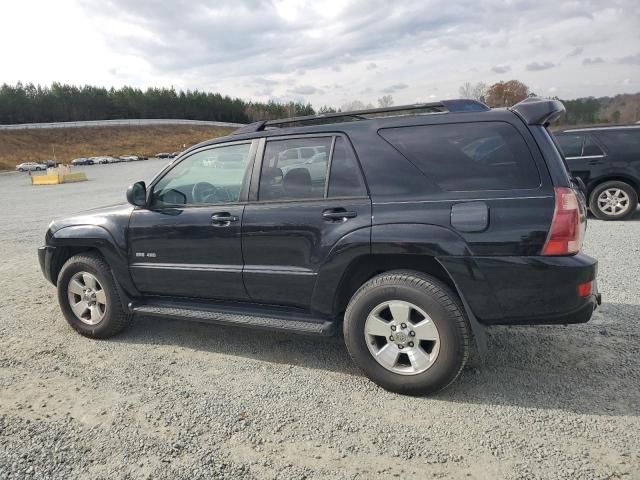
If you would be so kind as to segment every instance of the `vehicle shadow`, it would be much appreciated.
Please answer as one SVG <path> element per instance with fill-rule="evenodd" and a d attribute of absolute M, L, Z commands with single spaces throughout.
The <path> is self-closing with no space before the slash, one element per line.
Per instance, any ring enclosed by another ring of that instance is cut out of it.
<path fill-rule="evenodd" d="M 495 327 L 487 329 L 488 355 L 484 363 L 465 368 L 461 376 L 451 387 L 430 398 L 450 402 L 562 410 L 576 413 L 615 416 L 640 416 L 640 305 L 605 304 L 594 315 L 592 321 L 586 324 L 565 326 Z M 137 318 L 131 328 L 115 341 L 139 344 L 164 344 L 207 352 L 249 358 L 261 361 L 299 366 L 304 368 L 328 370 L 354 376 L 362 375 L 352 362 L 340 337 L 318 338 L 289 334 L 153 318 Z"/>

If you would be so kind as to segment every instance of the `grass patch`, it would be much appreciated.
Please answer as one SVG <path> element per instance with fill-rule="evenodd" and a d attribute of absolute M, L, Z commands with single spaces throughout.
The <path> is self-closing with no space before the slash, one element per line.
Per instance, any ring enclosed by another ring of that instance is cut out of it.
<path fill-rule="evenodd" d="M 180 125 L 162 125 L 160 126 L 130 126 L 35 129 L 0 131 L 0 169 L 13 169 L 17 164 L 28 161 L 41 161 L 55 158 L 60 163 L 68 163 L 75 158 L 105 155 L 118 156 L 126 154 L 146 155 L 150 157 L 159 152 L 167 152 L 182 151 L 184 148 L 208 139 L 226 135 L 235 129 L 220 127 Z"/>

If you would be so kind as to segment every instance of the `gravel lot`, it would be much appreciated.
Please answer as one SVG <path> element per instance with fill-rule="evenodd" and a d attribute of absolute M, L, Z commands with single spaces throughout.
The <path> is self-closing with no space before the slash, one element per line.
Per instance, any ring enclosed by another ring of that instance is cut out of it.
<path fill-rule="evenodd" d="M 599 283 L 605 302 L 588 325 L 499 328 L 488 330 L 489 358 L 484 366 L 468 367 L 454 386 L 432 398 L 409 398 L 385 392 L 364 378 L 353 366 L 339 338 L 319 339 L 165 320 L 137 319 L 130 330 L 110 341 L 91 341 L 76 334 L 65 322 L 57 306 L 55 290 L 40 274 L 36 253 L 51 218 L 123 200 L 127 184 L 153 175 L 167 160 L 151 160 L 146 162 L 88 167 L 89 182 L 47 187 L 31 187 L 25 174 L 0 174 L 0 435 L 0 478 L 160 478 L 353 479 L 376 478 L 640 478 L 640 211 L 632 221 L 613 223 L 590 220 L 585 250 L 600 260 Z"/>

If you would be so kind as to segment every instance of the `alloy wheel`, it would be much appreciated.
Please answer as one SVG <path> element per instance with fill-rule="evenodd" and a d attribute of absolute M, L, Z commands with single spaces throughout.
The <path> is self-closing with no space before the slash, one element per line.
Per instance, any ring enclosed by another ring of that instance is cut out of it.
<path fill-rule="evenodd" d="M 426 312 L 412 303 L 400 300 L 394 300 L 380 303 L 370 312 L 365 323 L 364 330 L 367 346 L 374 359 L 387 370 L 403 375 L 415 375 L 423 372 L 430 368 L 437 358 L 440 346 L 440 337 L 437 326 Z"/>
<path fill-rule="evenodd" d="M 75 316 L 82 322 L 89 325 L 96 325 L 102 321 L 105 316 L 107 305 L 106 293 L 98 280 L 93 274 L 86 272 L 77 272 L 70 280 L 68 286 L 68 294 L 69 304 Z"/>

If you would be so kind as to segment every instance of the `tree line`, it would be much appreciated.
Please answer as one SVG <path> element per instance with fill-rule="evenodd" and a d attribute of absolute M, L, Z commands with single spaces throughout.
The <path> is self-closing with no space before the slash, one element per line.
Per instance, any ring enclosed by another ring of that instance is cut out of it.
<path fill-rule="evenodd" d="M 266 103 L 246 101 L 219 94 L 194 90 L 183 91 L 172 88 L 149 88 L 145 90 L 129 87 L 107 89 L 102 87 L 86 86 L 77 86 L 55 83 L 50 86 L 17 83 L 16 85 L 3 84 L 0 88 L 0 124 L 12 124 L 95 120 L 153 118 L 173 118 L 244 123 L 265 119 L 281 118 L 315 114 L 311 104 L 299 103 L 284 104 L 271 101 Z"/>
<path fill-rule="evenodd" d="M 18 83 L 14 85 L 3 84 L 0 88 L 0 124 L 36 123 L 93 120 L 153 118 L 170 118 L 247 123 L 255 121 L 309 115 L 317 113 L 310 103 L 252 102 L 219 94 L 194 90 L 183 91 L 172 88 L 149 88 L 145 90 L 129 87 L 123 87 L 118 89 L 89 86 L 77 86 L 55 83 L 50 86 Z M 560 122 L 569 125 L 614 122 L 633 122 L 640 119 L 640 95 L 597 98 L 592 97 L 563 101 L 568 113 Z M 459 88 L 460 97 L 477 99 L 492 107 L 509 107 L 529 96 L 536 96 L 527 85 L 517 80 L 498 82 L 489 86 L 481 82 L 476 84 L 466 83 Z M 364 109 L 374 106 L 354 99 L 337 109 L 326 105 L 319 108 L 318 113 Z M 377 100 L 379 108 L 394 105 L 393 96 L 387 95 Z"/>

